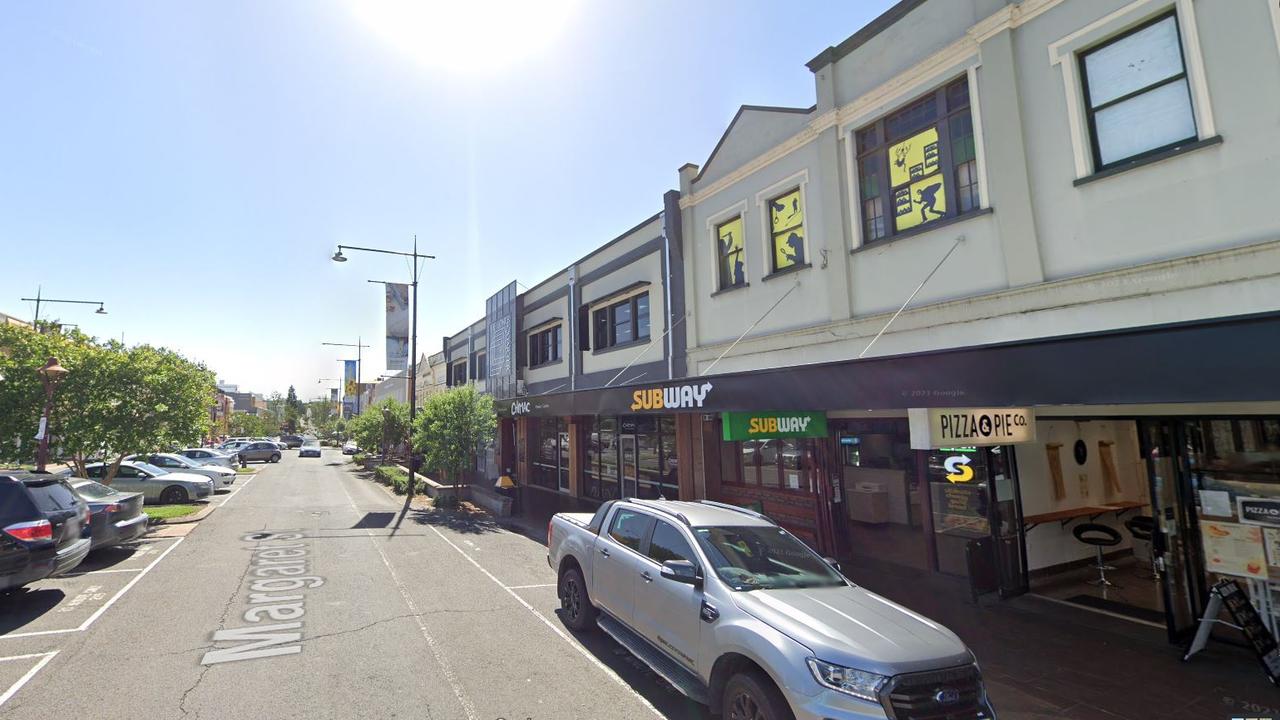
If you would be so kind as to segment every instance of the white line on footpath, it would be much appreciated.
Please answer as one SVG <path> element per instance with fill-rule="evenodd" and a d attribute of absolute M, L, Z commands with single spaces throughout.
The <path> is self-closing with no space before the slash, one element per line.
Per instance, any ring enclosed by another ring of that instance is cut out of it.
<path fill-rule="evenodd" d="M 144 568 L 113 596 L 92 614 L 79 626 L 75 628 L 19 633 L 0 636 L 0 640 L 77 632 L 82 632 L 89 627 L 108 609 L 138 582 L 184 539 L 179 537 L 155 559 L 148 566 Z"/>
<path fill-rule="evenodd" d="M 52 651 L 45 653 L 41 653 L 0 658 L 0 662 L 40 657 L 42 659 L 5 691 L 0 697 L 0 706 L 2 706 L 12 697 L 44 667 L 60 651 Z"/>
<path fill-rule="evenodd" d="M 504 585 L 491 573 L 450 540 L 433 525 L 429 528 L 497 585 L 507 592 L 518 602 L 539 619 L 549 628 L 582 654 L 589 661 L 629 692 L 644 706 L 653 712 L 655 716 L 664 717 L 654 706 L 611 669 L 603 663 L 579 643 L 575 641 L 567 634 L 521 597 L 511 588 Z"/>
<path fill-rule="evenodd" d="M 430 634 L 422 620 L 420 612 L 408 592 L 407 588 L 401 580 L 377 541 L 371 530 L 366 528 L 366 533 L 388 570 L 400 593 L 404 602 L 412 614 L 419 629 L 443 674 L 461 705 L 468 720 L 479 720 L 473 704 L 451 668 L 443 657 L 434 638 Z M 338 483 L 354 511 L 359 514 L 359 509 L 340 478 Z"/>

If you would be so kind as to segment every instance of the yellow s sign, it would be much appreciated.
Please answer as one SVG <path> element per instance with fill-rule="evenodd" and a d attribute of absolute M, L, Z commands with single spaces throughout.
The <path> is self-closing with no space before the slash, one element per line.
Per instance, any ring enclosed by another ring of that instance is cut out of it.
<path fill-rule="evenodd" d="M 944 462 L 944 468 L 947 472 L 946 479 L 952 483 L 963 483 L 968 482 L 974 478 L 974 471 L 969 465 L 971 458 L 962 455 L 949 457 Z"/>

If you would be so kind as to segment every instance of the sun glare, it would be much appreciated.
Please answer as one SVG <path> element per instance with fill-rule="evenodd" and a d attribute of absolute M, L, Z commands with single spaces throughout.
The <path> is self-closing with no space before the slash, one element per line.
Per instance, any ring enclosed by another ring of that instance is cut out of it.
<path fill-rule="evenodd" d="M 350 5 L 355 15 L 385 42 L 425 65 L 458 73 L 503 70 L 518 62 L 539 56 L 560 39 L 579 0 L 458 0 L 443 2 L 436 0 L 352 0 Z"/>

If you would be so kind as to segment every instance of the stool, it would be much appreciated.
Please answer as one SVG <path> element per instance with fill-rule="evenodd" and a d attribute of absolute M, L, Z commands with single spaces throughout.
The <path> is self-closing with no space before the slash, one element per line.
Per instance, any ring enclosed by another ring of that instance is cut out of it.
<path fill-rule="evenodd" d="M 1099 579 L 1087 582 L 1104 588 L 1111 587 L 1117 588 L 1122 587 L 1107 580 L 1105 573 L 1108 570 L 1115 570 L 1113 566 L 1106 565 L 1104 561 L 1103 548 L 1115 546 L 1121 543 L 1122 537 L 1118 531 L 1108 526 L 1095 523 L 1082 523 L 1075 526 L 1072 531 L 1075 538 L 1081 542 L 1095 547 L 1097 564 L 1093 567 L 1099 571 Z"/>
<path fill-rule="evenodd" d="M 1154 553 L 1153 540 L 1155 529 L 1155 522 L 1153 517 L 1140 515 L 1132 517 L 1124 522 L 1126 529 L 1128 529 L 1135 541 L 1144 542 L 1147 549 L 1147 561 L 1150 565 L 1150 574 L 1145 579 L 1159 580 L 1159 574 Z"/>

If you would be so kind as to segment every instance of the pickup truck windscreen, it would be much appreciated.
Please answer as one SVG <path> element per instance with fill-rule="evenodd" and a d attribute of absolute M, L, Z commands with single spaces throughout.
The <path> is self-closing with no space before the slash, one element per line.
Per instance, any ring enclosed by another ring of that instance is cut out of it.
<path fill-rule="evenodd" d="M 742 526 L 738 527 L 711 527 L 695 528 L 694 533 L 718 576 L 733 589 L 739 591 L 771 589 L 829 587 L 846 585 L 845 581 L 824 561 L 794 537 L 779 528 L 764 526 Z"/>

